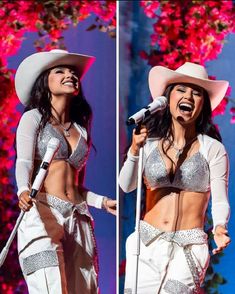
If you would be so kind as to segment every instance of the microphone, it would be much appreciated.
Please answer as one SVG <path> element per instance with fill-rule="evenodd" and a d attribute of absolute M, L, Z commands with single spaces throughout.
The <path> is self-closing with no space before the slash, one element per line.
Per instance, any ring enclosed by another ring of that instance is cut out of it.
<path fill-rule="evenodd" d="M 137 124 L 144 119 L 149 116 L 153 114 L 158 111 L 165 109 L 168 103 L 167 100 L 168 99 L 164 96 L 161 96 L 157 97 L 149 104 L 145 107 L 140 110 L 130 117 L 128 119 L 126 123 L 127 123 L 127 125 Z"/>
<path fill-rule="evenodd" d="M 59 139 L 52 137 L 49 141 L 47 147 L 46 152 L 43 159 L 38 173 L 33 183 L 32 188 L 30 195 L 31 198 L 35 197 L 40 189 L 41 186 L 43 182 L 47 172 L 47 170 L 53 158 L 59 147 L 60 143 Z M 4 248 L 3 249 L 0 254 L 0 268 L 4 262 L 6 258 L 11 244 L 15 236 L 19 226 L 24 216 L 25 212 L 25 211 L 22 210 L 19 216 L 8 240 Z"/>
<path fill-rule="evenodd" d="M 55 154 L 59 148 L 60 142 L 57 138 L 53 137 L 49 140 L 47 147 L 46 152 L 44 156 L 38 172 L 33 183 L 32 188 L 30 193 L 30 197 L 33 198 L 35 197 L 40 189 L 42 184 L 44 180 L 49 166 Z"/>

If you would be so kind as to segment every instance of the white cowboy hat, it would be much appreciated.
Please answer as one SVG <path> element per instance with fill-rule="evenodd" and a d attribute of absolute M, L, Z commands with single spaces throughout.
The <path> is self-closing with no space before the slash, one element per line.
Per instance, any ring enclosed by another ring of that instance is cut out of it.
<path fill-rule="evenodd" d="M 33 54 L 23 60 L 19 66 L 16 72 L 15 79 L 15 87 L 17 95 L 22 104 L 27 105 L 29 101 L 32 88 L 36 80 L 42 72 L 58 65 L 69 65 L 74 66 L 77 68 L 80 80 L 81 80 L 94 61 L 96 57 L 72 53 L 70 53 L 67 51 L 59 49 L 55 49 L 47 52 L 41 52 Z"/>
<path fill-rule="evenodd" d="M 212 80 L 208 79 L 208 75 L 205 68 L 202 66 L 191 62 L 187 62 L 181 66 L 174 71 L 162 66 L 156 66 L 151 69 L 149 73 L 149 86 L 151 94 L 154 100 L 157 96 L 162 96 L 167 86 L 171 84 L 178 83 L 189 83 L 197 85 L 205 89 L 208 93 L 210 98 L 212 111 L 216 108 L 224 97 L 227 90 L 229 84 L 228 81 L 222 80 Z"/>

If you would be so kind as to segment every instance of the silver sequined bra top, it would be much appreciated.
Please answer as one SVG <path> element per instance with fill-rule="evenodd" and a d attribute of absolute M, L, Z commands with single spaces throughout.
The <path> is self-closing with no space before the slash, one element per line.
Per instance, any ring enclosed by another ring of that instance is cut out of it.
<path fill-rule="evenodd" d="M 59 149 L 56 153 L 54 159 L 61 159 L 65 160 L 75 168 L 80 171 L 82 167 L 83 167 L 87 160 L 89 149 L 88 145 L 84 137 L 80 134 L 80 137 L 73 152 L 69 155 L 69 147 L 67 142 L 63 135 L 55 128 L 50 124 L 48 122 L 43 129 L 39 134 L 37 138 L 36 150 L 35 159 L 42 160 L 45 154 L 48 142 L 49 142 L 50 138 L 55 137 L 59 139 L 60 141 L 60 145 Z"/>
<path fill-rule="evenodd" d="M 210 176 L 209 167 L 207 161 L 199 151 L 184 161 L 180 167 L 176 170 L 173 181 L 170 181 L 170 179 L 166 169 L 165 163 L 158 149 L 159 148 L 154 148 L 147 159 L 144 170 L 144 175 L 147 187 L 148 187 L 152 190 L 157 188 L 170 187 L 178 188 L 178 189 L 186 191 L 202 192 L 206 192 L 210 190 Z"/>

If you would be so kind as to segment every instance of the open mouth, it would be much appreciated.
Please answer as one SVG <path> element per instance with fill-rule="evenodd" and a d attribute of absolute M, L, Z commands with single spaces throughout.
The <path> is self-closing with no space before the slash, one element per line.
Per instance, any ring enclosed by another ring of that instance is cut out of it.
<path fill-rule="evenodd" d="M 194 107 L 193 106 L 192 104 L 184 102 L 183 102 L 179 104 L 179 108 L 181 111 L 185 113 L 186 111 L 186 113 L 190 113 L 192 112 Z"/>
<path fill-rule="evenodd" d="M 66 82 L 64 83 L 63 84 L 63 85 L 73 87 L 75 87 L 75 84 L 72 82 Z"/>

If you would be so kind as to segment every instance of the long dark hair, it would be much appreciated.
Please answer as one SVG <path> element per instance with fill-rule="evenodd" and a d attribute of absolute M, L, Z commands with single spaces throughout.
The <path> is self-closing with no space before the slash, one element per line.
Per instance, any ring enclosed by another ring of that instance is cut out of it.
<path fill-rule="evenodd" d="M 174 138 L 172 127 L 172 118 L 169 107 L 166 107 L 162 112 L 158 112 L 149 119 L 146 123 L 148 129 L 149 137 L 155 137 L 159 139 L 163 139 L 163 141 L 173 142 Z M 204 102 L 203 107 L 195 123 L 196 129 L 197 134 L 205 134 L 221 142 L 222 140 L 221 136 L 215 125 L 213 124 L 212 119 L 212 113 L 210 101 L 207 91 L 203 89 Z M 166 89 L 163 95 L 167 98 L 169 103 L 170 95 L 171 91 L 172 91 L 176 84 L 170 84 Z"/>
<path fill-rule="evenodd" d="M 45 71 L 37 78 L 31 91 L 29 103 L 25 109 L 25 112 L 32 109 L 37 108 L 42 116 L 40 124 L 40 129 L 45 127 L 46 123 L 50 120 L 52 115 L 51 110 L 52 107 L 51 102 L 51 97 L 48 82 L 48 78 L 51 68 Z M 91 134 L 92 110 L 89 104 L 85 98 L 82 89 L 81 82 L 79 88 L 79 93 L 71 99 L 70 108 L 70 113 L 69 111 L 71 121 L 75 122 L 81 126 L 85 128 L 88 134 L 88 144 L 91 140 L 90 132 Z"/>

